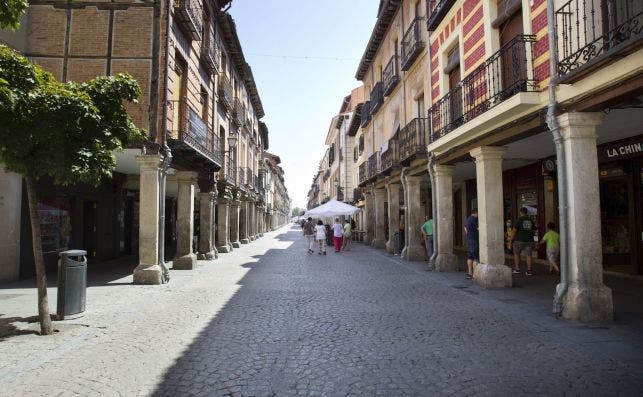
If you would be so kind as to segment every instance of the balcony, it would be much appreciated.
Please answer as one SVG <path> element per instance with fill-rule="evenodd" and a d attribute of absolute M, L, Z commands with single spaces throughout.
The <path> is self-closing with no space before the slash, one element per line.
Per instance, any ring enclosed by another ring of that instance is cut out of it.
<path fill-rule="evenodd" d="M 399 160 L 399 156 L 398 154 L 399 150 L 398 143 L 399 136 L 397 132 L 388 142 L 388 149 L 381 153 L 380 161 L 380 165 L 381 173 L 385 175 L 389 175 Z"/>
<path fill-rule="evenodd" d="M 401 51 L 401 69 L 405 71 L 409 70 L 425 46 L 422 35 L 422 24 L 423 18 L 419 17 L 414 19 L 403 37 Z"/>
<path fill-rule="evenodd" d="M 370 180 L 374 178 L 379 174 L 380 170 L 380 162 L 379 164 L 380 156 L 380 152 L 378 151 L 374 153 L 368 158 L 367 165 L 367 179 Z"/>
<path fill-rule="evenodd" d="M 203 13 L 200 1 L 196 0 L 178 0 L 175 4 L 175 17 L 177 23 L 187 38 L 191 40 L 201 41 L 202 25 L 203 24 L 202 17 Z"/>
<path fill-rule="evenodd" d="M 230 155 L 226 154 L 225 157 L 225 180 L 228 184 L 232 185 L 236 185 L 237 174 L 237 170 L 235 166 L 234 165 L 234 160 Z"/>
<path fill-rule="evenodd" d="M 367 126 L 371 119 L 371 106 L 370 101 L 366 101 L 363 105 L 361 112 L 361 127 L 363 127 Z"/>
<path fill-rule="evenodd" d="M 358 180 L 360 185 L 364 184 L 366 182 L 367 178 L 367 161 L 365 161 L 360 164 L 358 171 Z"/>
<path fill-rule="evenodd" d="M 569 83 L 576 81 L 584 75 L 617 57 L 622 57 L 640 48 L 643 44 L 643 2 L 639 0 L 569 0 L 555 12 L 555 27 L 558 44 L 559 58 L 558 67 L 559 81 Z"/>
<path fill-rule="evenodd" d="M 220 52 L 218 47 L 214 38 L 210 38 L 210 44 L 204 44 L 201 48 L 201 60 L 204 65 L 209 73 L 213 75 L 218 74 L 220 70 L 220 66 L 219 62 Z"/>
<path fill-rule="evenodd" d="M 245 114 L 246 112 L 245 107 L 239 98 L 234 98 L 233 103 L 232 116 L 232 120 L 234 124 L 238 127 L 242 126 L 245 118 Z"/>
<path fill-rule="evenodd" d="M 383 95 L 388 96 L 396 87 L 400 80 L 399 76 L 398 57 L 393 55 L 384 69 L 382 74 L 383 90 Z"/>
<path fill-rule="evenodd" d="M 377 82 L 374 86 L 370 94 L 370 109 L 371 117 L 373 117 L 381 107 L 383 104 L 383 95 L 382 82 Z"/>
<path fill-rule="evenodd" d="M 535 35 L 518 35 L 467 76 L 430 108 L 429 114 L 431 125 L 431 143 L 520 92 L 537 92 L 537 83 L 533 78 L 533 73 L 529 68 L 532 64 L 532 46 L 535 41 Z"/>
<path fill-rule="evenodd" d="M 353 201 L 356 202 L 363 199 L 364 198 L 363 195 L 362 191 L 360 188 L 356 188 L 354 189 L 353 190 Z"/>
<path fill-rule="evenodd" d="M 226 75 L 221 75 L 218 81 L 218 91 L 217 89 L 219 99 L 219 103 L 227 110 L 232 110 L 233 103 L 234 97 L 232 85 L 230 81 Z"/>
<path fill-rule="evenodd" d="M 247 167 L 244 167 L 243 169 L 242 167 L 244 178 L 240 183 L 241 183 L 245 184 L 248 188 L 252 188 L 254 185 L 254 183 L 252 169 Z"/>
<path fill-rule="evenodd" d="M 169 141 L 171 147 L 177 158 L 180 158 L 188 162 L 193 162 L 209 169 L 216 171 L 220 169 L 222 164 L 222 148 L 219 139 L 207 125 L 205 121 L 189 105 L 186 100 L 178 100 L 174 101 L 169 101 L 170 112 L 175 116 L 172 125 L 172 137 Z"/>
<path fill-rule="evenodd" d="M 407 165 L 419 155 L 426 155 L 427 151 L 428 119 L 426 118 L 415 118 L 399 131 L 399 160 L 402 165 Z"/>
<path fill-rule="evenodd" d="M 427 31 L 434 31 L 438 26 L 443 19 L 454 4 L 456 0 L 427 0 Z"/>

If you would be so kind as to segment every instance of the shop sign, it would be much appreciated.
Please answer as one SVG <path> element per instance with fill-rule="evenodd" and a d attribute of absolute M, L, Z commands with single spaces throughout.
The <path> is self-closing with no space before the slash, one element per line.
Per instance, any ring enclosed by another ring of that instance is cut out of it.
<path fill-rule="evenodd" d="M 637 139 L 619 143 L 619 144 L 610 145 L 599 148 L 599 161 L 613 161 L 643 156 L 643 138 L 639 137 Z"/>

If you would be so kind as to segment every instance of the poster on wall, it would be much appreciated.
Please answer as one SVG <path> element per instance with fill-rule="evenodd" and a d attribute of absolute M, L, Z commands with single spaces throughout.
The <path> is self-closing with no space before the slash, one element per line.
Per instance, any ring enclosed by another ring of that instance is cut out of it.
<path fill-rule="evenodd" d="M 70 209 L 71 207 L 69 200 L 64 198 L 40 198 L 37 209 L 40 220 L 42 247 L 43 254 L 56 253 L 67 250 L 70 243 L 72 230 L 71 225 Z"/>

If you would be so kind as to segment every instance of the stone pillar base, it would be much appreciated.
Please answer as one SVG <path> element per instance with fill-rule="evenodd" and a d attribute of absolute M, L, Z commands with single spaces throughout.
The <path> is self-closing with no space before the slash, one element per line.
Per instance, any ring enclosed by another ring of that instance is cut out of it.
<path fill-rule="evenodd" d="M 510 267 L 503 265 L 484 264 L 478 263 L 475 267 L 473 278 L 477 284 L 484 288 L 499 288 L 512 287 L 512 273 Z"/>
<path fill-rule="evenodd" d="M 216 251 L 210 251 L 212 252 L 205 253 L 201 253 L 198 255 L 198 259 L 201 260 L 213 260 L 217 258 L 217 254 Z"/>
<path fill-rule="evenodd" d="M 418 247 L 410 246 L 406 248 L 405 256 L 405 260 L 406 259 L 410 261 L 424 261 L 426 258 L 426 252 L 422 246 Z"/>
<path fill-rule="evenodd" d="M 442 254 L 438 254 L 435 260 L 435 270 L 439 272 L 454 272 L 458 270 L 457 256 L 453 254 L 443 253 Z"/>
<path fill-rule="evenodd" d="M 387 252 L 393 254 L 395 251 L 395 241 L 387 241 L 385 245 L 385 248 Z"/>
<path fill-rule="evenodd" d="M 573 284 L 569 286 L 564 299 L 562 316 L 566 319 L 587 322 L 604 322 L 613 320 L 613 302 L 611 289 L 602 284 L 598 285 L 583 285 Z"/>
<path fill-rule="evenodd" d="M 225 245 L 226 246 L 221 246 L 217 247 L 217 251 L 221 253 L 227 253 L 231 252 L 229 246 Z"/>
<path fill-rule="evenodd" d="M 383 240 L 375 239 L 371 242 L 371 246 L 376 247 L 374 248 L 382 249 L 386 247 L 386 242 Z"/>
<path fill-rule="evenodd" d="M 250 239 L 241 239 L 240 242 L 242 244 L 248 244 L 250 241 Z"/>
<path fill-rule="evenodd" d="M 139 285 L 158 285 L 162 284 L 162 268 L 158 265 L 154 265 L 140 264 L 134 269 L 133 276 L 133 283 Z"/>
<path fill-rule="evenodd" d="M 173 268 L 176 270 L 191 270 L 196 268 L 197 258 L 195 254 L 189 254 L 184 256 L 177 258 L 173 260 Z"/>
<path fill-rule="evenodd" d="M 233 248 L 240 248 L 241 244 L 239 241 L 235 241 L 237 242 L 233 242 L 231 243 Z"/>

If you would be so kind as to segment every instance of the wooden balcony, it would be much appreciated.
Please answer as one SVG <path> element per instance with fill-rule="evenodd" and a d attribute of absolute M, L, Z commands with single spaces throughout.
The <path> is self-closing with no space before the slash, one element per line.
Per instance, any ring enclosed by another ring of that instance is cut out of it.
<path fill-rule="evenodd" d="M 401 165 L 409 165 L 411 161 L 419 156 L 426 156 L 427 152 L 428 122 L 428 118 L 415 118 L 399 131 L 399 160 Z"/>
<path fill-rule="evenodd" d="M 201 2 L 197 0 L 177 0 L 175 4 L 175 16 L 177 25 L 178 25 L 188 39 L 199 41 L 201 40 L 203 20 L 202 21 L 203 12 Z"/>
<path fill-rule="evenodd" d="M 409 27 L 403 37 L 401 51 L 401 68 L 404 72 L 410 69 L 417 58 L 425 47 L 425 42 L 422 36 L 423 31 L 422 26 L 423 18 L 419 17 L 414 19 Z"/>

